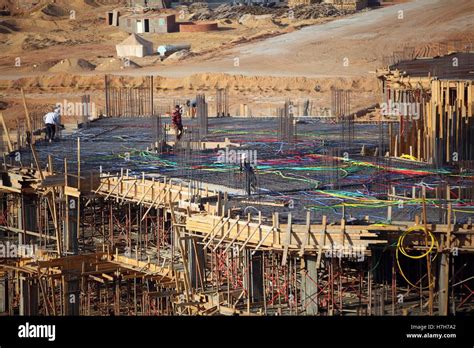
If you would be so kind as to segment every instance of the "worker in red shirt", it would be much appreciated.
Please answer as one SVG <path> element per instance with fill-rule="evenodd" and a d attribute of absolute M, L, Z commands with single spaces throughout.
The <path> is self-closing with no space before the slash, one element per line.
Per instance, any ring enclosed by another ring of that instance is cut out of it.
<path fill-rule="evenodd" d="M 172 126 L 175 130 L 176 137 L 176 141 L 179 141 L 181 138 L 183 133 L 183 129 L 182 118 L 180 107 L 179 105 L 176 105 L 171 117 Z"/>

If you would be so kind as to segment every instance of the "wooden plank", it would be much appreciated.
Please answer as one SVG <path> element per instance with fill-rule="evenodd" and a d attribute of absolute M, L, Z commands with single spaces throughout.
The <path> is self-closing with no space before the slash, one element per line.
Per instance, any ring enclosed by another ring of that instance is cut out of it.
<path fill-rule="evenodd" d="M 341 220 L 341 234 L 342 246 L 344 246 L 345 242 L 345 220 L 343 217 Z"/>
<path fill-rule="evenodd" d="M 322 253 L 324 245 L 325 245 L 326 231 L 327 220 L 327 216 L 324 215 L 322 219 L 322 225 L 320 238 L 318 248 L 318 252 L 316 264 L 316 268 L 319 269 L 321 264 Z"/>
<path fill-rule="evenodd" d="M 0 119 L 2 126 L 7 142 L 8 148 L 10 153 L 13 152 L 13 148 L 10 137 L 8 129 L 6 126 L 3 114 L 4 113 L 0 112 Z"/>
<path fill-rule="evenodd" d="M 217 224 L 213 225 L 213 227 L 207 235 L 203 238 L 203 242 L 207 240 L 208 237 L 210 237 L 215 228 L 221 223 L 224 218 L 224 216 L 219 216 L 219 221 L 218 219 Z M 230 217 L 229 217 L 225 219 L 230 219 Z M 213 221 L 215 221 L 214 219 Z"/>
<path fill-rule="evenodd" d="M 227 252 L 227 251 L 239 237 L 242 232 L 243 232 L 250 222 L 250 220 L 247 220 L 245 224 L 240 228 L 234 237 L 225 249 L 224 252 L 224 253 Z"/>
<path fill-rule="evenodd" d="M 304 238 L 301 243 L 301 248 L 299 254 L 301 256 L 305 255 L 304 254 L 305 249 L 306 245 L 309 245 L 310 243 L 311 228 L 310 219 L 311 212 L 309 211 L 307 211 L 306 218 L 306 229 Z"/>
<path fill-rule="evenodd" d="M 143 215 L 141 219 L 141 221 L 144 221 L 148 214 L 154 206 L 158 206 L 162 203 L 169 191 L 169 189 L 165 191 L 163 196 L 161 196 L 161 192 L 159 192 L 156 198 L 151 204 L 144 214 Z M 171 202 L 170 203 L 171 205 Z"/>
<path fill-rule="evenodd" d="M 236 219 L 233 223 L 227 230 L 223 235 L 222 237 L 216 245 L 213 250 L 214 251 L 218 250 L 217 249 L 221 244 L 224 240 L 230 233 L 234 227 L 235 225 L 239 223 L 240 218 L 238 215 Z"/>
<path fill-rule="evenodd" d="M 254 235 L 260 230 L 261 226 L 259 223 L 255 228 L 249 235 L 239 250 L 242 251 L 243 251 L 246 246 Z"/>
<path fill-rule="evenodd" d="M 267 232 L 257 245 L 255 249 L 252 252 L 252 257 L 256 252 L 261 246 L 272 232 L 273 232 L 274 228 L 272 227 L 271 229 L 267 231 Z"/>
<path fill-rule="evenodd" d="M 81 196 L 81 192 L 76 188 L 68 186 L 67 185 L 64 189 L 64 193 L 66 196 L 70 196 L 78 198 Z"/>
<path fill-rule="evenodd" d="M 282 260 L 282 266 L 285 266 L 287 262 L 288 253 L 290 241 L 291 241 L 292 225 L 292 216 L 291 212 L 289 213 L 288 214 L 288 222 L 287 226 L 286 237 L 284 243 L 283 255 Z"/>

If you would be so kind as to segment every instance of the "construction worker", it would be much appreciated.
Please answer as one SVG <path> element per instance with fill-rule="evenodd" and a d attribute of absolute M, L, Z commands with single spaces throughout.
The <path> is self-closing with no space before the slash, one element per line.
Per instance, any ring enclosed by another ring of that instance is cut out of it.
<path fill-rule="evenodd" d="M 61 126 L 60 121 L 60 108 L 56 106 L 53 111 L 46 114 L 43 118 L 46 128 L 46 140 L 48 140 L 50 144 L 54 139 L 56 132 L 56 127 L 60 127 Z"/>
<path fill-rule="evenodd" d="M 182 120 L 181 109 L 179 105 L 176 105 L 171 117 L 172 126 L 175 130 L 176 137 L 176 141 L 178 141 L 181 139 L 183 132 L 183 127 Z"/>
<path fill-rule="evenodd" d="M 191 118 L 195 118 L 197 110 L 197 103 L 196 99 L 192 99 L 194 100 L 187 100 L 186 104 L 189 109 L 190 107 L 191 113 Z"/>
<path fill-rule="evenodd" d="M 254 168 L 251 164 L 245 153 L 243 153 L 241 158 L 240 165 L 240 172 L 244 172 L 245 176 L 245 190 L 248 196 L 251 196 L 252 190 L 256 191 L 257 187 L 257 180 Z"/>

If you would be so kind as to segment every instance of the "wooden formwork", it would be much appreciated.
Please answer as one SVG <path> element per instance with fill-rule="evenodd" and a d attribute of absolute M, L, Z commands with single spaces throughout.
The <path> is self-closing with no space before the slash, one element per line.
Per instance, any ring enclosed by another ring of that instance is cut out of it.
<path fill-rule="evenodd" d="M 316 277 L 318 272 L 328 272 L 329 279 L 319 278 L 322 284 L 340 284 L 327 291 L 331 313 L 342 313 L 342 299 L 334 298 L 349 290 L 352 285 L 341 285 L 342 277 L 348 278 L 353 270 L 343 267 L 343 260 L 372 259 L 374 251 L 394 244 L 408 229 L 417 231 L 409 242 L 411 250 L 424 250 L 428 247 L 423 241 L 423 231 L 427 230 L 433 235 L 436 252 L 444 255 L 456 247 L 460 253 L 471 253 L 474 249 L 472 224 L 433 224 L 417 220 L 384 225 L 371 223 L 352 225 L 343 219 L 332 224 L 324 217 L 322 223 L 311 221 L 309 213 L 305 224 L 293 223 L 291 213 L 282 224 L 277 213 L 270 217 L 263 215 L 239 217 L 230 210 L 219 208 L 220 196 L 208 190 L 198 191 L 204 198 L 217 199 L 217 208 L 210 204 L 181 206 L 183 202 L 189 202 L 192 198 L 185 185 L 173 184 L 173 180 L 157 180 L 132 177 L 125 174 L 114 176 L 102 174 L 97 192 L 85 192 L 86 186 L 69 187 L 64 180 L 51 181 L 46 189 L 42 184 L 52 174 L 47 172 L 43 180 L 31 169 L 8 168 L 12 183 L 1 190 L 20 199 L 27 193 L 43 195 L 48 190 L 62 191 L 51 210 L 60 220 L 64 215 L 68 197 L 73 197 L 72 188 L 78 192 L 77 200 L 98 199 L 103 200 L 98 214 L 111 213 L 103 220 L 108 226 L 98 226 L 99 234 L 103 238 L 103 252 L 76 251 L 76 255 L 53 252 L 50 247 L 70 233 L 69 227 L 59 228 L 56 233 L 42 234 L 40 225 L 31 231 L 8 224 L 0 228 L 3 233 L 13 236 L 27 233 L 31 238 L 46 239 L 50 243 L 42 245 L 36 258 L 23 258 L 0 263 L 0 271 L 5 276 L 21 280 L 23 285 L 38 293 L 24 314 L 37 315 L 110 315 L 111 310 L 115 315 L 163 315 L 262 314 L 262 300 L 264 304 L 263 313 L 286 306 L 290 314 L 304 313 L 306 304 L 302 300 L 307 296 L 309 277 Z M 158 245 L 148 246 L 138 241 L 150 239 L 148 230 L 141 227 L 149 219 L 159 221 L 160 216 L 169 220 L 162 231 L 172 237 L 162 258 L 156 257 Z M 260 284 L 249 280 L 249 263 L 258 268 L 259 261 L 264 269 L 261 285 L 270 298 L 255 297 L 255 288 Z M 127 255 L 123 250 L 123 239 L 133 235 L 136 248 Z M 134 205 L 138 218 L 126 217 L 124 226 L 120 226 L 121 216 Z M 98 215 L 91 205 L 81 203 L 83 224 L 90 224 L 85 218 L 86 210 Z M 199 286 L 192 285 L 190 274 L 196 267 L 203 272 L 199 274 Z M 65 298 L 72 295 L 80 299 L 77 306 L 67 306 Z M 48 217 L 45 207 L 36 211 L 40 221 Z M 292 294 L 298 296 L 300 304 L 295 307 L 287 297 Z M 197 250 L 202 251 L 201 266 L 196 266 Z M 367 314 L 374 313 L 369 299 Z M 9 214 L 26 214 L 11 208 Z M 280 304 L 274 305 L 277 297 Z M 364 267 L 370 263 L 362 261 Z M 19 295 L 10 289 L 12 295 Z M 130 292 L 138 296 L 129 296 Z"/>
<path fill-rule="evenodd" d="M 441 166 L 446 165 L 459 165 L 466 168 L 472 168 L 471 163 L 474 159 L 473 134 L 474 99 L 474 80 L 470 78 L 443 78 L 443 76 L 451 76 L 455 74 L 449 70 L 440 70 L 441 78 L 434 76 L 419 76 L 423 71 L 423 60 L 411 69 L 416 76 L 410 76 L 396 69 L 382 69 L 378 71 L 378 77 L 382 81 L 383 99 L 384 106 L 380 113 L 389 111 L 390 115 L 382 119 L 396 122 L 397 128 L 390 126 L 390 154 L 395 157 L 408 156 L 412 159 Z"/>
<path fill-rule="evenodd" d="M 94 192 L 106 198 L 111 198 L 123 201 L 132 202 L 150 207 L 172 207 L 183 201 L 191 203 L 193 198 L 197 195 L 201 197 L 206 203 L 207 210 L 212 211 L 209 202 L 217 198 L 217 194 L 207 188 L 201 189 L 192 188 L 188 185 L 181 183 L 173 183 L 173 180 L 163 177 L 163 181 L 159 181 L 154 179 L 145 179 L 144 175 L 140 178 L 125 174 L 114 176 L 102 174 L 99 186 Z"/>

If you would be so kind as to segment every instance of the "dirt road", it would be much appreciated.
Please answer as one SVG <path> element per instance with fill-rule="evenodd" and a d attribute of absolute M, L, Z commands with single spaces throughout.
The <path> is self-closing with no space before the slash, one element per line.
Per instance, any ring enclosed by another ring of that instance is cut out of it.
<path fill-rule="evenodd" d="M 324 24 L 307 27 L 303 29 L 259 42 L 243 44 L 225 52 L 215 52 L 208 59 L 201 57 L 176 65 L 163 68 L 148 68 L 133 72 L 135 74 L 146 74 L 150 72 L 167 77 L 181 77 L 196 73 L 226 73 L 259 76 L 298 76 L 315 77 L 362 76 L 380 66 L 383 57 L 409 46 L 416 48 L 418 52 L 425 52 L 437 54 L 437 43 L 470 39 L 474 44 L 474 0 L 417 0 L 415 1 L 361 13 Z"/>
<path fill-rule="evenodd" d="M 198 73 L 224 73 L 251 76 L 300 76 L 321 78 L 366 76 L 381 65 L 383 58 L 406 47 L 413 47 L 421 55 L 438 55 L 438 43 L 455 42 L 459 40 L 474 43 L 474 0 L 414 0 L 400 4 L 379 9 L 362 12 L 322 24 L 310 26 L 296 31 L 260 41 L 241 44 L 229 49 L 218 50 L 171 65 L 157 65 L 131 71 L 122 71 L 117 73 L 138 76 L 152 74 L 167 77 L 183 77 Z M 0 78 L 4 80 L 14 79 L 20 77 L 44 75 L 44 72 L 20 73 L 5 71 Z M 75 47 L 65 48 L 72 56 Z M 95 75 L 96 71 L 80 73 L 86 75 Z M 51 47 L 48 52 L 49 56 L 54 56 L 54 51 Z M 66 52 L 62 46 L 56 50 Z M 37 54 L 44 54 L 39 49 Z"/>
<path fill-rule="evenodd" d="M 163 96 L 167 95 L 171 98 L 196 95 L 196 91 L 211 91 L 215 88 L 229 87 L 236 108 L 239 103 L 250 104 L 255 114 L 263 114 L 288 98 L 313 99 L 318 107 L 330 107 L 331 87 L 354 90 L 357 96 L 352 103 L 354 109 L 365 108 L 379 101 L 377 91 L 377 79 L 370 72 L 381 66 L 383 58 L 406 47 L 413 47 L 422 56 L 438 55 L 438 43 L 464 44 L 469 42 L 474 43 L 474 0 L 416 0 L 380 9 L 370 10 L 322 24 L 309 26 L 297 31 L 256 42 L 241 44 L 231 48 L 192 58 L 176 64 L 162 65 L 113 73 L 139 77 L 152 74 L 164 76 L 155 80 L 156 86 Z M 21 86 L 39 102 L 45 97 L 42 93 L 54 91 L 59 99 L 73 95 L 80 96 L 84 90 L 103 90 L 103 70 L 55 75 L 47 72 L 27 72 L 19 74 L 11 71 L 0 73 L 0 90 L 4 90 L 5 98 L 18 99 L 17 87 Z M 53 55 L 54 50 L 71 54 L 81 48 L 75 46 L 68 48 L 57 46 L 43 52 L 39 50 L 33 53 Z M 9 115 L 22 115 L 21 101 L 17 100 L 18 112 L 10 110 Z M 19 77 L 29 77 L 18 81 L 14 81 Z"/>

